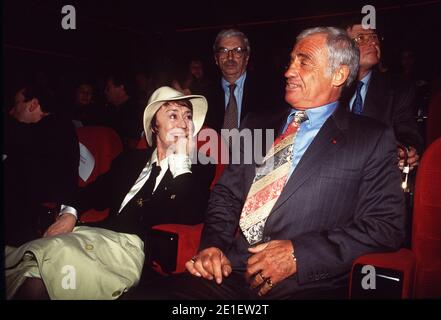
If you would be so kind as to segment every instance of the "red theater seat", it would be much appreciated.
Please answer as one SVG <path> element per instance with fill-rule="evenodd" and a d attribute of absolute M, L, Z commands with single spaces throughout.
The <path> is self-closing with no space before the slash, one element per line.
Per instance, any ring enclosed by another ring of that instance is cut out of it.
<path fill-rule="evenodd" d="M 416 177 L 413 217 L 412 240 L 411 250 L 403 249 L 393 253 L 372 254 L 360 257 L 354 263 L 351 275 L 350 294 L 352 298 L 415 298 L 419 299 L 430 298 L 441 299 L 441 138 L 437 138 L 426 150 L 421 160 Z M 381 281 L 388 278 L 396 278 L 378 290 L 371 290 L 364 292 L 360 288 L 358 281 L 360 278 L 355 270 L 364 265 L 372 265 L 377 270 L 377 279 Z M 391 291 L 390 295 L 384 294 L 392 287 L 397 288 Z M 378 278 L 379 273 L 382 279 Z"/>
<path fill-rule="evenodd" d="M 434 141 L 441 136 L 441 92 L 436 93 L 430 101 L 428 108 L 428 114 L 426 130 L 426 145 L 428 146 Z"/>
<path fill-rule="evenodd" d="M 121 152 L 123 148 L 121 140 L 117 133 L 112 128 L 97 126 L 90 126 L 88 127 L 81 127 L 77 128 L 77 135 L 80 143 L 81 143 L 91 152 L 95 159 L 95 165 L 91 174 L 87 180 L 85 181 L 79 177 L 79 186 L 83 187 L 96 180 L 96 178 L 109 170 L 112 162 Z M 96 222 L 104 219 L 109 215 L 109 210 L 107 209 L 102 211 L 90 210 L 81 215 L 81 222 Z"/>

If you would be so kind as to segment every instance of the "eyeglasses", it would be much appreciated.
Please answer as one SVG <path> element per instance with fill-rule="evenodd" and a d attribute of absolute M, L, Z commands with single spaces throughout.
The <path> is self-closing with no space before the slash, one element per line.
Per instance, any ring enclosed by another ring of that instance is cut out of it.
<path fill-rule="evenodd" d="M 384 40 L 384 38 L 379 36 L 375 33 L 366 33 L 364 34 L 360 34 L 355 37 L 354 40 L 358 45 L 364 45 L 371 42 L 379 43 L 379 42 Z"/>
<path fill-rule="evenodd" d="M 242 57 L 245 52 L 247 52 L 247 49 L 240 47 L 236 47 L 232 49 L 228 49 L 223 47 L 221 47 L 217 49 L 216 52 L 220 57 L 226 57 L 228 56 L 230 52 L 232 52 L 234 57 L 238 58 Z"/>

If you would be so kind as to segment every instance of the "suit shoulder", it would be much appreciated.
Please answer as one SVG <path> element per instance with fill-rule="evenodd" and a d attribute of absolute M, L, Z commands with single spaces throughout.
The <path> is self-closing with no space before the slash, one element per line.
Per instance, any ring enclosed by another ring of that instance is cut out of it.
<path fill-rule="evenodd" d="M 401 75 L 390 72 L 376 72 L 373 77 L 373 81 L 380 83 L 383 87 L 391 89 L 395 91 L 406 92 L 414 89 L 415 85 L 411 82 L 403 78 Z"/>
<path fill-rule="evenodd" d="M 356 115 L 346 111 L 348 123 L 348 129 L 353 132 L 355 131 L 371 135 L 376 133 L 381 134 L 385 131 L 391 128 L 378 120 L 373 118 L 361 115 Z"/>

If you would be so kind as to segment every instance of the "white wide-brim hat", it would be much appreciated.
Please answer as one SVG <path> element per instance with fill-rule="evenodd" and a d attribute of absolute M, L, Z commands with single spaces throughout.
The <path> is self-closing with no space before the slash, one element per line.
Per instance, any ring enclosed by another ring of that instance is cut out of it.
<path fill-rule="evenodd" d="M 199 131 L 203 125 L 208 108 L 208 104 L 206 98 L 200 95 L 186 95 L 170 87 L 164 86 L 155 90 L 152 94 L 144 111 L 143 119 L 144 129 L 147 142 L 151 147 L 153 144 L 151 123 L 154 116 L 159 109 L 165 102 L 184 99 L 189 99 L 192 104 L 193 108 L 194 137 Z"/>

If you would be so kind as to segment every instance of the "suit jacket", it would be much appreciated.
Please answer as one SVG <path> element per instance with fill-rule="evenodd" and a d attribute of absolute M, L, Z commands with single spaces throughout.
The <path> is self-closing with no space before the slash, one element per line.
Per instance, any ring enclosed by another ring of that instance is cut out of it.
<path fill-rule="evenodd" d="M 315 289 L 331 289 L 347 284 L 347 277 L 353 260 L 359 256 L 371 252 L 393 250 L 400 246 L 404 237 L 404 202 L 399 171 L 396 164 L 396 148 L 392 130 L 377 122 L 368 118 L 354 115 L 339 108 L 327 120 L 301 159 L 273 208 L 264 228 L 264 241 L 277 240 L 292 240 L 297 259 L 297 273 L 278 284 L 270 291 L 269 298 L 285 298 L 302 290 Z M 201 243 L 201 249 L 213 246 L 221 249 L 231 261 L 234 270 L 245 271 L 249 245 L 241 232 L 236 236 L 241 210 L 255 175 L 255 164 L 229 165 L 213 190 L 209 202 Z M 276 128 L 280 128 L 287 119 L 283 117 Z"/>
<path fill-rule="evenodd" d="M 269 109 L 269 106 L 273 106 L 278 104 L 275 99 L 272 90 L 265 88 L 263 84 L 255 74 L 249 71 L 248 72 L 244 84 L 240 122 L 240 128 L 244 128 L 243 123 L 247 116 L 251 113 L 259 114 L 264 112 Z M 219 132 L 222 128 L 227 101 L 225 101 L 225 95 L 220 78 L 219 80 L 207 96 L 208 106 L 208 110 L 204 125 L 214 129 Z"/>
<path fill-rule="evenodd" d="M 103 222 L 92 225 L 109 229 L 119 232 L 132 233 L 144 236 L 151 226 L 165 223 L 196 224 L 202 222 L 208 199 L 210 184 L 214 174 L 214 166 L 194 164 L 191 169 L 192 173 L 181 174 L 174 179 L 169 169 L 166 173 L 149 201 L 144 203 L 143 209 L 145 212 L 142 226 L 138 221 L 133 220 L 124 209 L 118 214 L 121 203 L 134 184 L 151 155 L 152 148 L 145 150 L 133 150 L 125 152 L 115 159 L 110 170 L 91 184 L 79 190 L 76 196 L 67 204 L 77 209 L 80 213 L 93 208 L 99 210 L 110 208 L 109 218 Z"/>
<path fill-rule="evenodd" d="M 416 148 L 421 154 L 423 146 L 423 140 L 419 133 L 415 117 L 416 109 L 416 92 L 414 86 L 397 76 L 394 76 L 388 72 L 382 73 L 373 69 L 363 108 L 362 115 L 378 120 L 387 125 L 393 127 L 397 141 Z M 343 105 L 349 110 L 349 106 L 350 100 L 355 92 L 355 83 L 344 92 L 341 100 Z"/>

